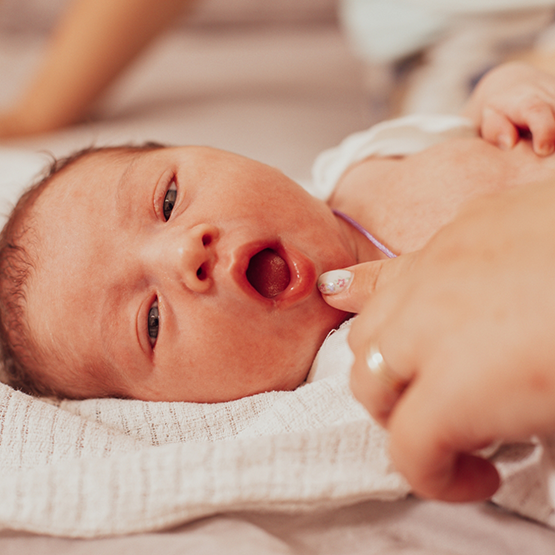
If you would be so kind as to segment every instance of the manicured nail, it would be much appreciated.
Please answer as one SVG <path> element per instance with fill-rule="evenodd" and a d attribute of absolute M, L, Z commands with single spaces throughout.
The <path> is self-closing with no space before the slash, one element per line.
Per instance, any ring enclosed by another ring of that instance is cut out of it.
<path fill-rule="evenodd" d="M 324 295 L 332 295 L 340 293 L 348 288 L 353 278 L 353 273 L 347 270 L 335 270 L 326 272 L 319 277 L 317 286 L 319 291 Z"/>

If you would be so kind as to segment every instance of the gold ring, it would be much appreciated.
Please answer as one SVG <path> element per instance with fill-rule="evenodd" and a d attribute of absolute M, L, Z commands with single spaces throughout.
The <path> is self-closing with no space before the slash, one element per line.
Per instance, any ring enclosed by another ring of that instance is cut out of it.
<path fill-rule="evenodd" d="M 370 343 L 366 359 L 366 362 L 370 372 L 380 379 L 386 386 L 396 392 L 400 392 L 405 388 L 407 381 L 401 378 L 397 373 L 393 371 L 385 361 L 379 349 L 372 343 Z"/>

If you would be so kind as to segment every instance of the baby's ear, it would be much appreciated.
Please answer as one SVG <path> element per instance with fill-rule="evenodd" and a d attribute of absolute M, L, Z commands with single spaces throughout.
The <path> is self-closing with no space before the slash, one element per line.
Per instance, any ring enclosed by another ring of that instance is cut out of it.
<path fill-rule="evenodd" d="M 402 273 L 410 271 L 410 267 L 415 259 L 417 253 L 410 253 L 393 258 L 363 263 L 343 269 L 329 271 L 321 275 L 318 280 L 318 288 L 324 299 L 330 306 L 346 312 L 359 313 L 362 309 L 367 299 L 375 292 Z"/>

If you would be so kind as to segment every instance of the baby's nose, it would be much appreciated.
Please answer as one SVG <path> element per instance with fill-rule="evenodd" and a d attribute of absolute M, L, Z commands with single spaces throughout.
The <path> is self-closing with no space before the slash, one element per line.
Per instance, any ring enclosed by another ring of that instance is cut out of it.
<path fill-rule="evenodd" d="M 180 248 L 183 261 L 183 280 L 186 286 L 193 291 L 201 293 L 205 292 L 212 286 L 213 280 L 213 267 L 215 263 L 215 243 L 219 236 L 218 229 L 214 226 L 207 224 L 199 224 L 189 231 L 182 247 Z"/>
<path fill-rule="evenodd" d="M 177 277 L 189 290 L 199 293 L 206 293 L 213 286 L 213 269 L 216 262 L 216 252 L 215 245 L 219 236 L 218 228 L 208 224 L 200 224 L 184 232 L 181 232 L 173 244 L 175 248 L 166 250 L 168 256 L 175 260 Z"/>

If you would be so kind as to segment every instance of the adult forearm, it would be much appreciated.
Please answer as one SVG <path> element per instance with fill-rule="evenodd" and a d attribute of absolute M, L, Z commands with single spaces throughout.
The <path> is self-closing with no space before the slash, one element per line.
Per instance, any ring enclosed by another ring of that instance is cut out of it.
<path fill-rule="evenodd" d="M 11 112 L 11 118 L 17 120 L 14 125 L 20 125 L 20 134 L 34 133 L 49 130 L 69 124 L 79 119 L 90 105 L 113 80 L 143 49 L 154 38 L 171 23 L 179 12 L 192 4 L 193 0 L 162 0 L 158 2 L 151 0 L 77 0 L 68 10 L 53 35 L 44 61 L 36 77 Z"/>

